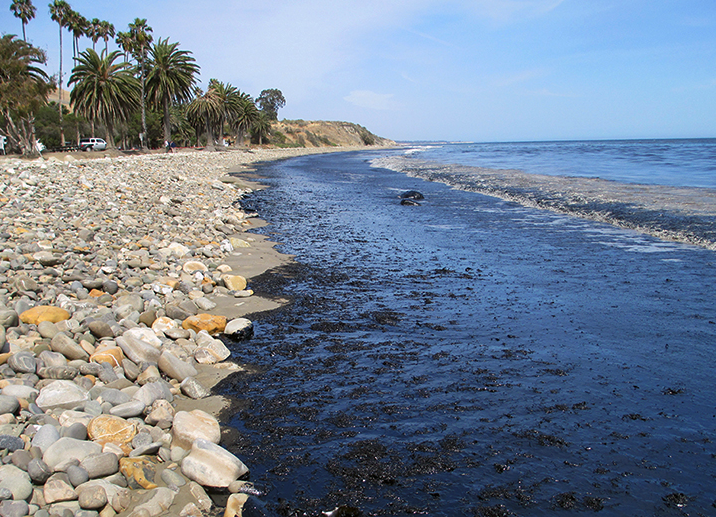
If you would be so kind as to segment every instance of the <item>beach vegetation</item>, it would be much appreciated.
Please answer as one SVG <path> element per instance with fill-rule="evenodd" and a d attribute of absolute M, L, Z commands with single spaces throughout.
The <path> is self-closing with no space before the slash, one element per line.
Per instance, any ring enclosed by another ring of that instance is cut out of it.
<path fill-rule="evenodd" d="M 49 94 L 54 88 L 54 81 L 38 66 L 46 63 L 46 55 L 44 51 L 29 44 L 13 35 L 5 35 L 0 38 L 0 123 L 3 128 L 3 132 L 8 138 L 8 147 L 18 149 L 23 155 L 32 156 L 38 154 L 35 132 L 35 115 L 40 108 L 47 103 Z"/>
<path fill-rule="evenodd" d="M 179 43 L 170 43 L 167 39 L 160 39 L 150 49 L 150 56 L 149 69 L 146 82 L 148 98 L 153 105 L 163 113 L 163 135 L 165 141 L 171 141 L 171 105 L 188 102 L 191 98 L 196 81 L 196 77 L 200 69 L 189 51 L 179 49 Z"/>
<path fill-rule="evenodd" d="M 147 25 L 147 19 L 135 18 L 134 22 L 129 24 L 129 37 L 125 40 L 128 46 L 124 50 L 136 60 L 138 67 L 140 86 L 140 102 L 142 126 L 142 149 L 147 149 L 146 103 L 146 69 L 145 65 L 147 61 L 149 49 L 153 39 L 152 33 L 153 29 Z"/>
<path fill-rule="evenodd" d="M 114 148 L 114 127 L 117 122 L 124 122 L 128 120 L 133 110 L 140 105 L 140 86 L 128 62 L 115 62 L 122 55 L 118 50 L 107 54 L 103 52 L 100 56 L 94 49 L 87 49 L 78 56 L 77 63 L 69 80 L 69 84 L 74 86 L 70 97 L 76 113 L 86 117 L 90 120 L 102 122 L 106 131 L 106 140 L 109 148 Z M 143 128 L 147 128 L 142 113 Z"/>
<path fill-rule="evenodd" d="M 15 17 L 21 20 L 22 28 L 23 41 L 27 41 L 25 27 L 29 21 L 35 18 L 36 9 L 31 0 L 13 0 L 11 4 L 10 9 Z"/>
<path fill-rule="evenodd" d="M 59 31 L 59 75 L 58 79 L 59 95 L 58 111 L 59 119 L 60 145 L 65 146 L 65 141 L 63 123 L 63 114 L 61 109 L 63 98 L 62 94 L 63 78 L 63 40 L 62 36 L 63 32 L 63 28 L 67 27 L 69 18 L 72 10 L 70 5 L 64 0 L 54 0 L 49 6 L 51 20 L 58 23 Z"/>
<path fill-rule="evenodd" d="M 262 110 L 251 128 L 250 133 L 252 138 L 252 142 L 256 143 L 259 145 L 263 145 L 263 141 L 269 139 L 271 135 L 271 121 L 268 115 Z"/>
<path fill-rule="evenodd" d="M 49 149 L 55 148 L 60 146 L 59 124 L 59 110 L 56 102 L 53 101 L 40 107 L 35 116 L 35 126 L 36 138 L 40 141 Z M 66 104 L 63 108 L 63 117 L 65 128 L 69 134 L 82 136 L 92 134 L 92 128 L 90 123 L 83 117 L 69 110 Z"/>
<path fill-rule="evenodd" d="M 265 89 L 260 94 L 256 101 L 263 113 L 265 113 L 270 121 L 274 121 L 278 120 L 278 110 L 282 108 L 286 105 L 286 101 L 281 91 L 277 89 Z"/>

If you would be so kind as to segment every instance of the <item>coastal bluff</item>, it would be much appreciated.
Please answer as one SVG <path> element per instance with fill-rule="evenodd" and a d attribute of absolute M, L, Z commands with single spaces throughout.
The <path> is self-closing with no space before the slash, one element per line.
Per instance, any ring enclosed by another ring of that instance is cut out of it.
<path fill-rule="evenodd" d="M 282 120 L 273 123 L 271 142 L 277 146 L 314 148 L 318 147 L 345 147 L 378 146 L 384 147 L 396 145 L 395 141 L 375 135 L 363 126 L 351 122 L 331 121 Z"/>

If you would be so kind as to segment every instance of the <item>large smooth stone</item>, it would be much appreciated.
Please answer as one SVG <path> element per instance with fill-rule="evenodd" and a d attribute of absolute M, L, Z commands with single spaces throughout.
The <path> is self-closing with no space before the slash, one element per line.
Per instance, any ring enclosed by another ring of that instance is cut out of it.
<path fill-rule="evenodd" d="M 119 459 L 119 465 L 120 471 L 124 476 L 129 484 L 130 488 L 137 488 L 152 489 L 158 487 L 154 481 L 156 474 L 156 464 L 147 457 L 124 457 Z"/>
<path fill-rule="evenodd" d="M 45 483 L 43 487 L 43 493 L 46 504 L 51 504 L 56 502 L 76 500 L 78 496 L 68 478 L 67 474 L 63 472 L 57 472 L 50 477 Z"/>
<path fill-rule="evenodd" d="M 154 382 L 150 382 L 144 385 L 133 395 L 133 399 L 143 402 L 147 406 L 151 406 L 157 399 L 164 399 L 169 401 L 173 401 L 173 395 L 171 392 L 171 385 L 165 381 L 161 380 Z"/>
<path fill-rule="evenodd" d="M 159 369 L 168 376 L 181 382 L 186 378 L 195 376 L 198 373 L 196 369 L 190 362 L 182 360 L 168 350 L 164 350 L 160 356 L 158 363 Z"/>
<path fill-rule="evenodd" d="M 151 492 L 150 499 L 143 503 L 135 507 L 133 514 L 139 516 L 146 515 L 149 517 L 155 517 L 167 511 L 171 506 L 176 495 L 171 489 L 164 487 L 158 487 Z"/>
<path fill-rule="evenodd" d="M 230 291 L 241 291 L 247 288 L 247 282 L 244 277 L 239 275 L 235 275 L 225 274 L 220 277 L 224 284 L 226 288 Z"/>
<path fill-rule="evenodd" d="M 43 453 L 55 442 L 60 439 L 60 434 L 58 429 L 54 426 L 50 424 L 47 424 L 40 427 L 32 438 L 31 445 L 39 448 Z"/>
<path fill-rule="evenodd" d="M 252 321 L 246 318 L 235 318 L 228 322 L 223 333 L 236 341 L 248 339 L 253 336 L 253 325 Z"/>
<path fill-rule="evenodd" d="M 23 351 L 12 354 L 8 359 L 7 364 L 17 373 L 35 373 L 36 371 L 37 365 L 35 357 L 33 353 L 26 351 Z"/>
<path fill-rule="evenodd" d="M 129 444 L 137 432 L 136 426 L 123 418 L 111 415 L 101 415 L 92 419 L 87 427 L 88 437 L 98 444 L 103 445 L 107 443 L 115 443 L 121 446 Z"/>
<path fill-rule="evenodd" d="M 0 468 L 0 488 L 7 488 L 12 494 L 13 500 L 24 500 L 29 498 L 33 490 L 33 486 L 29 475 L 24 471 L 12 465 L 2 465 Z"/>
<path fill-rule="evenodd" d="M 76 460 L 80 462 L 85 458 L 93 454 L 98 454 L 102 452 L 102 447 L 100 443 L 96 443 L 92 441 L 83 440 L 67 437 L 63 437 L 58 440 L 48 447 L 43 455 L 43 460 L 53 471 L 63 470 L 68 465 L 72 463 Z"/>
<path fill-rule="evenodd" d="M 89 395 L 87 391 L 78 385 L 71 381 L 65 380 L 56 380 L 41 389 L 35 403 L 41 409 L 46 412 L 52 409 L 60 408 L 67 409 L 71 409 L 78 406 L 83 406 L 89 399 Z"/>
<path fill-rule="evenodd" d="M 108 476 L 114 474 L 119 471 L 119 461 L 117 455 L 111 452 L 107 452 L 94 455 L 87 456 L 80 462 L 80 466 L 86 470 L 91 479 Z"/>
<path fill-rule="evenodd" d="M 113 368 L 122 365 L 122 360 L 125 358 L 121 348 L 117 346 L 113 346 L 111 347 L 105 347 L 97 350 L 91 355 L 89 359 L 91 362 L 102 363 L 109 363 Z"/>
<path fill-rule="evenodd" d="M 0 414 L 14 414 L 19 409 L 20 405 L 18 400 L 16 397 L 3 394 L 0 397 Z"/>
<path fill-rule="evenodd" d="M 234 481 L 247 473 L 249 469 L 235 456 L 225 449 L 207 440 L 197 439 L 192 446 L 190 454 L 183 459 L 181 465 L 182 473 L 188 478 L 204 486 L 217 487 L 226 487 Z"/>
<path fill-rule="evenodd" d="M 198 347 L 194 352 L 194 357 L 197 362 L 201 364 L 214 364 L 222 361 L 230 357 L 231 353 L 229 349 L 218 339 L 214 339 L 205 342 L 202 346 Z"/>
<path fill-rule="evenodd" d="M 190 449 L 195 440 L 202 439 L 218 444 L 221 437 L 220 427 L 216 418 L 201 410 L 197 409 L 190 411 L 179 411 L 174 416 L 172 427 L 172 447 L 178 446 L 186 450 Z"/>
<path fill-rule="evenodd" d="M 52 351 L 60 353 L 70 360 L 78 360 L 76 359 L 86 360 L 89 358 L 89 354 L 77 343 L 65 333 L 60 332 L 51 339 L 50 346 Z"/>
<path fill-rule="evenodd" d="M 20 313 L 20 319 L 23 323 L 36 325 L 44 321 L 48 321 L 55 323 L 70 319 L 70 313 L 66 310 L 58 307 L 48 306 L 37 306 Z"/>
<path fill-rule="evenodd" d="M 159 348 L 146 341 L 135 338 L 131 336 L 124 335 L 116 338 L 116 343 L 122 350 L 127 358 L 128 358 L 136 364 L 145 362 L 157 364 L 161 352 Z"/>
<path fill-rule="evenodd" d="M 138 327 L 127 330 L 123 333 L 123 337 L 130 337 L 144 341 L 158 348 L 163 344 L 159 338 L 153 330 L 146 328 Z"/>
<path fill-rule="evenodd" d="M 187 318 L 182 322 L 182 327 L 197 332 L 204 330 L 212 335 L 223 332 L 226 326 L 227 321 L 226 317 L 218 315 L 213 315 L 202 313 Z"/>
<path fill-rule="evenodd" d="M 204 386 L 194 377 L 188 377 L 181 382 L 180 387 L 181 391 L 187 396 L 193 399 L 201 399 L 210 396 L 211 392 Z"/>

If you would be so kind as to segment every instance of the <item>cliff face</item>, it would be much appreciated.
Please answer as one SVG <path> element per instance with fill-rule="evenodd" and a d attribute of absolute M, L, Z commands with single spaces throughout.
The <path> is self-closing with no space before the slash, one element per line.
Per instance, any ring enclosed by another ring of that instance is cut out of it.
<path fill-rule="evenodd" d="M 271 143 L 278 146 L 293 147 L 357 146 L 386 146 L 395 145 L 394 141 L 379 137 L 373 134 L 364 127 L 357 124 L 346 122 L 324 121 L 284 120 L 273 123 Z"/>

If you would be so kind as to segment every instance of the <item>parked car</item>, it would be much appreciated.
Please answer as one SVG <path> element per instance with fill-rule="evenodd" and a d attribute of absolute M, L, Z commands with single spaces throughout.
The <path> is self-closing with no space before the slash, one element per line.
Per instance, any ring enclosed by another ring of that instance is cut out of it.
<path fill-rule="evenodd" d="M 80 140 L 80 149 L 83 151 L 88 151 L 92 150 L 97 151 L 104 150 L 107 148 L 107 144 L 105 140 L 101 138 L 85 138 Z"/>

